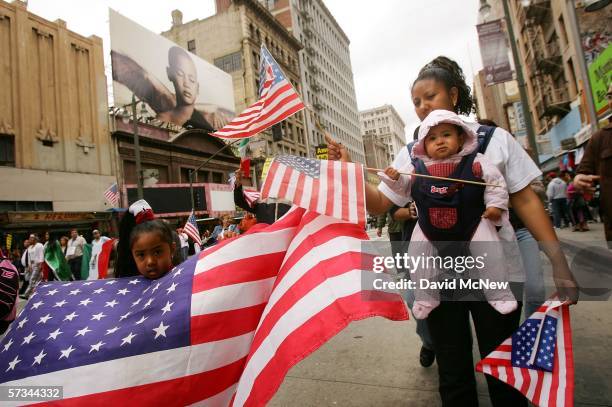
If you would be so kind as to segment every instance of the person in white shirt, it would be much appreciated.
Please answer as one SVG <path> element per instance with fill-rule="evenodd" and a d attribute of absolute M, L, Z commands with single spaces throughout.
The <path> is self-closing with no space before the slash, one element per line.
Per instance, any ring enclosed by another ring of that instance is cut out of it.
<path fill-rule="evenodd" d="M 470 316 L 474 323 L 480 351 L 483 356 L 491 352 L 519 327 L 521 307 L 507 315 L 498 314 L 488 303 L 480 301 L 443 301 L 429 316 L 426 323 L 432 340 L 438 365 L 441 398 L 444 405 L 478 405 L 478 396 L 472 358 L 472 343 L 470 323 Z M 500 128 L 495 128 L 483 155 L 496 166 L 504 177 L 513 209 L 536 239 L 540 241 L 553 266 L 554 280 L 561 297 L 575 304 L 578 298 L 578 289 L 549 219 L 539 198 L 529 184 L 542 173 L 520 145 L 508 132 Z M 411 95 L 417 116 L 422 120 L 432 111 L 438 109 L 450 110 L 458 114 L 470 115 L 474 101 L 462 70 L 456 62 L 441 55 L 423 67 L 413 85 Z M 378 188 L 366 183 L 366 205 L 369 212 L 375 215 L 384 213 L 394 204 L 401 206 L 406 203 L 404 197 L 398 195 L 382 182 Z M 487 377 L 490 398 L 494 405 L 527 406 L 526 399 L 512 388 L 494 378 Z M 351 161 L 346 148 L 326 134 L 329 160 Z M 391 166 L 396 169 L 404 168 L 411 159 L 407 148 L 403 148 Z M 498 234 L 511 238 L 503 228 Z M 475 129 L 481 126 L 477 123 L 472 123 Z"/>
<path fill-rule="evenodd" d="M 562 171 L 559 177 L 555 172 L 548 175 L 553 177 L 552 178 L 547 187 L 546 194 L 552 208 L 554 225 L 555 228 L 562 228 L 562 218 L 568 227 L 569 211 L 567 201 L 568 196 L 567 193 L 567 184 L 563 179 L 567 173 L 566 171 Z"/>
<path fill-rule="evenodd" d="M 176 231 L 179 237 L 180 243 L 180 249 L 183 260 L 186 260 L 188 257 L 189 247 L 188 236 L 183 230 L 183 228 L 177 228 Z"/>
<path fill-rule="evenodd" d="M 98 279 L 98 257 L 102 249 L 104 243 L 111 239 L 105 236 L 101 236 L 100 231 L 96 229 L 92 231 L 93 238 L 91 243 L 92 247 L 91 257 L 89 265 L 89 274 L 88 279 Z"/>
<path fill-rule="evenodd" d="M 27 255 L 30 279 L 29 277 L 29 284 L 26 291 L 20 298 L 27 299 L 33 293 L 42 279 L 42 264 L 44 261 L 44 249 L 43 244 L 40 243 L 37 235 L 31 234 L 29 237 L 29 245 L 27 249 Z"/>
<path fill-rule="evenodd" d="M 66 259 L 68 260 L 69 266 L 75 280 L 81 280 L 81 267 L 83 252 L 83 246 L 87 243 L 84 237 L 78 234 L 77 229 L 71 229 L 71 238 L 69 239 L 66 254 Z"/>

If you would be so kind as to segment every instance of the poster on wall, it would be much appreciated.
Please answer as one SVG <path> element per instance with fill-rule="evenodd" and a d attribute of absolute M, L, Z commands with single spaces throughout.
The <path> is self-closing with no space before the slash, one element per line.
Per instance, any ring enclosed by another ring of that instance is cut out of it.
<path fill-rule="evenodd" d="M 114 102 L 116 106 L 129 105 L 132 100 L 132 94 L 145 103 L 148 111 L 158 120 L 186 128 L 198 128 L 211 131 L 221 128 L 235 115 L 232 79 L 230 75 L 167 39 L 144 28 L 113 10 L 109 10 L 110 16 L 111 51 Z"/>
<path fill-rule="evenodd" d="M 501 83 L 509 81 L 513 79 L 513 74 L 510 63 L 509 56 L 509 51 L 506 42 L 506 38 L 501 19 L 493 21 L 477 25 L 480 48 L 485 76 L 485 83 L 487 86 Z"/>
<path fill-rule="evenodd" d="M 608 47 L 594 59 L 588 68 L 589 76 L 589 80 L 591 85 L 595 107 L 598 117 L 605 115 L 608 109 L 608 102 L 606 96 L 609 87 L 612 82 L 612 46 L 608 44 Z"/>

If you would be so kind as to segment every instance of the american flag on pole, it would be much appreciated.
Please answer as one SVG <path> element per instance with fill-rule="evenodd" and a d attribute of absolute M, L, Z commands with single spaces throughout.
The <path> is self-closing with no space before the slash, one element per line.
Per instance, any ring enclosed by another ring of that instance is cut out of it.
<path fill-rule="evenodd" d="M 149 280 L 142 277 L 62 283 L 41 284 L 0 344 L 0 384 L 20 386 L 37 385 L 63 386 L 63 405 L 109 405 L 129 401 L 136 405 L 190 405 L 201 401 L 203 405 L 262 405 L 272 398 L 289 369 L 340 331 L 351 321 L 379 315 L 394 320 L 408 319 L 407 311 L 400 295 L 375 291 L 369 282 L 380 276 L 364 266 L 360 243 L 368 237 L 360 226 L 296 208 L 272 225 L 256 225 L 244 235 L 221 243 L 189 259 L 158 280 Z M 363 294 L 377 294 L 367 300 Z"/>
<path fill-rule="evenodd" d="M 106 191 L 105 189 L 104 195 L 105 199 L 114 207 L 118 207 L 119 203 L 119 193 L 117 183 L 113 183 Z"/>
<path fill-rule="evenodd" d="M 250 106 L 221 129 L 212 134 L 215 136 L 228 139 L 237 139 L 250 137 L 293 115 L 305 107 L 294 87 L 282 72 L 279 66 L 263 44 L 260 53 L 260 74 L 259 100 Z"/>
<path fill-rule="evenodd" d="M 194 212 L 192 211 L 183 229 L 186 234 L 196 243 L 200 246 L 202 244 L 200 235 L 195 216 Z"/>
<path fill-rule="evenodd" d="M 572 339 L 570 320 L 569 305 L 553 299 L 545 302 L 538 310 L 526 320 L 512 336 L 505 341 L 493 352 L 477 364 L 476 370 L 492 376 L 519 390 L 528 399 L 537 406 L 574 406 L 574 373 Z"/>
<path fill-rule="evenodd" d="M 261 199 L 275 198 L 288 200 L 303 208 L 350 222 L 365 225 L 365 193 L 363 168 L 361 164 L 336 161 L 320 160 L 294 156 L 281 156 L 274 159 L 264 181 L 261 192 Z"/>
<path fill-rule="evenodd" d="M 261 195 L 259 191 L 247 189 L 243 187 L 243 195 L 245 199 L 245 200 L 249 205 L 252 209 L 254 203 L 259 199 Z"/>

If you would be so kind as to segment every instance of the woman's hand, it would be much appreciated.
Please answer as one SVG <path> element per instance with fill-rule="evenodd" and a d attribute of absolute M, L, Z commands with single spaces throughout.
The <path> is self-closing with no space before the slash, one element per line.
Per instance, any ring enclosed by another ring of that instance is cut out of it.
<path fill-rule="evenodd" d="M 352 162 L 350 155 L 348 151 L 344 145 L 333 140 L 330 135 L 326 131 L 325 135 L 325 139 L 328 145 L 328 159 L 334 161 Z"/>

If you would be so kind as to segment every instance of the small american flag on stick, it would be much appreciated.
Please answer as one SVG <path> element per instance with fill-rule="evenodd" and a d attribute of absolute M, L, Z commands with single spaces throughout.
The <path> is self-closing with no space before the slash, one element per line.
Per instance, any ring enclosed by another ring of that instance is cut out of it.
<path fill-rule="evenodd" d="M 228 139 L 239 139 L 249 137 L 261 132 L 301 110 L 305 107 L 294 87 L 285 76 L 268 50 L 262 45 L 260 53 L 260 77 L 259 99 L 221 129 L 212 134 L 215 136 Z"/>
<path fill-rule="evenodd" d="M 113 183 L 104 193 L 105 198 L 113 207 L 117 207 L 119 203 L 119 193 L 117 183 Z"/>
<path fill-rule="evenodd" d="M 570 322 L 569 305 L 553 299 L 547 301 L 519 327 L 517 331 L 494 351 L 476 365 L 476 370 L 492 376 L 519 390 L 528 399 L 537 406 L 574 406 L 574 373 L 571 326 Z"/>
<path fill-rule="evenodd" d="M 261 199 L 273 198 L 288 200 L 300 207 L 325 215 L 350 222 L 365 225 L 365 190 L 363 172 L 363 165 L 356 163 L 349 163 L 337 161 L 319 160 L 289 155 L 275 158 L 270 167 L 262 187 Z"/>
<path fill-rule="evenodd" d="M 186 234 L 196 243 L 200 246 L 202 244 L 201 239 L 197 225 L 196 219 L 193 211 L 192 211 L 183 229 Z"/>

